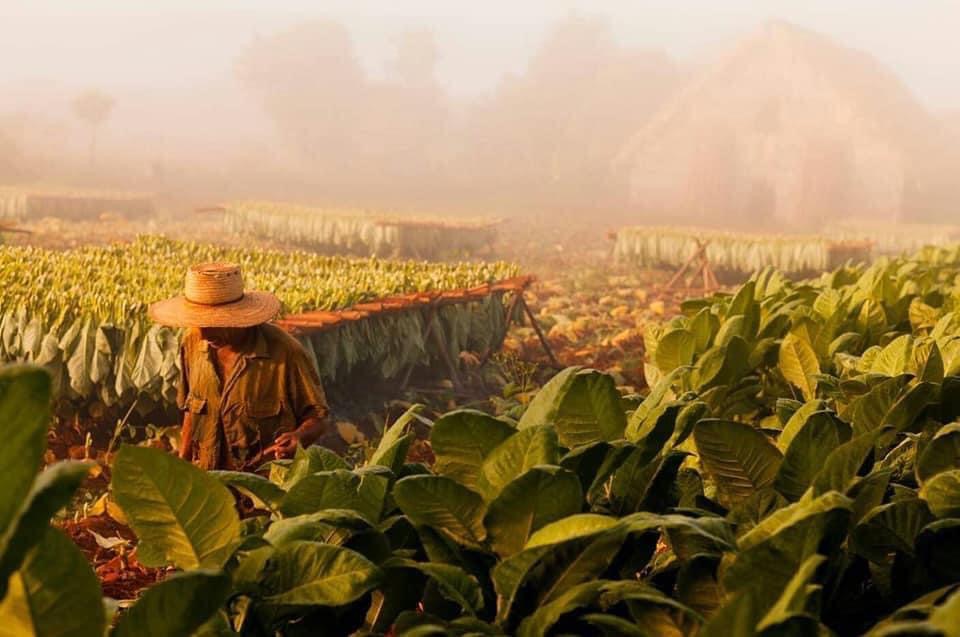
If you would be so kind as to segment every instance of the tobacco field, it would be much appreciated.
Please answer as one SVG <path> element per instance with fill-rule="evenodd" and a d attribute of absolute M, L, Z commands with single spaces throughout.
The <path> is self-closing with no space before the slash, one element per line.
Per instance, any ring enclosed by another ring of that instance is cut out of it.
<path fill-rule="evenodd" d="M 504 263 L 434 263 L 325 256 L 293 251 L 230 248 L 145 236 L 129 244 L 58 251 L 12 245 L 0 252 L 0 361 L 27 362 L 45 367 L 52 374 L 57 395 L 75 402 L 127 406 L 136 397 L 142 408 L 173 403 L 177 373 L 177 331 L 149 323 L 145 310 L 152 301 L 179 294 L 183 286 L 183 264 L 220 260 L 241 264 L 248 288 L 274 291 L 281 300 L 285 316 L 315 310 L 338 311 L 383 298 L 459 290 L 510 278 L 520 273 L 516 265 Z M 304 340 L 310 351 L 322 361 L 321 374 L 330 381 L 346 375 L 355 367 L 366 366 L 389 378 L 427 356 L 436 355 L 435 346 L 422 341 L 423 319 L 419 314 L 398 313 L 349 324 L 339 331 Z M 455 351 L 469 341 L 479 347 L 495 340 L 502 321 L 501 297 L 492 297 L 476 303 L 445 307 L 438 318 L 447 347 Z"/>
<path fill-rule="evenodd" d="M 840 267 L 811 280 L 793 281 L 767 267 L 734 290 L 684 302 L 679 315 L 648 326 L 644 339 L 647 391 L 624 395 L 612 375 L 584 367 L 568 367 L 543 386 L 514 418 L 462 408 L 433 418 L 416 405 L 392 424 L 365 457 L 354 464 L 319 446 L 299 451 L 292 460 L 271 462 L 260 474 L 202 471 L 157 448 L 123 445 L 106 468 L 75 461 L 58 462 L 37 473 L 44 451 L 52 387 L 50 374 L 33 366 L 11 366 L 0 373 L 0 415 L 11 436 L 0 450 L 0 466 L 10 485 L 0 495 L 0 634 L 143 635 L 704 635 L 958 635 L 960 625 L 960 251 L 930 248 L 914 255 Z M 145 566 L 170 570 L 122 611 L 102 599 L 101 585 L 82 555 L 52 520 L 92 470 L 110 475 L 109 501 L 136 535 L 135 558 Z M 428 430 L 429 459 L 414 458 L 415 430 Z M 254 502 L 254 510 L 238 514 L 234 492 Z"/>

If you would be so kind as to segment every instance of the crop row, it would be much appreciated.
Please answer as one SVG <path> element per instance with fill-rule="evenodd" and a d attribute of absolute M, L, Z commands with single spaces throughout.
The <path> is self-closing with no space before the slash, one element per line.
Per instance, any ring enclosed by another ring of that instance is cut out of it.
<path fill-rule="evenodd" d="M 181 293 L 186 265 L 199 262 L 229 261 L 241 264 L 248 288 L 272 291 L 280 297 L 285 315 L 310 310 L 337 310 L 389 296 L 467 288 L 517 275 L 516 267 L 505 263 L 435 264 L 327 257 L 301 252 L 232 249 L 143 236 L 131 244 L 84 248 L 63 252 L 9 246 L 0 252 L 0 361 L 31 362 L 48 368 L 64 395 L 79 399 L 97 399 L 108 405 L 132 400 L 137 394 L 146 404 L 172 402 L 178 370 L 176 331 L 149 324 L 145 309 L 150 302 Z M 352 323 L 337 331 L 303 338 L 327 380 L 336 380 L 360 365 L 391 375 L 430 354 L 434 347 L 422 340 L 425 318 L 418 313 L 397 313 Z M 486 322 L 503 310 L 499 295 L 489 299 L 445 308 L 437 318 L 448 347 L 488 345 L 499 324 Z"/>
<path fill-rule="evenodd" d="M 634 227 L 618 230 L 614 250 L 614 258 L 619 262 L 648 267 L 679 268 L 697 253 L 700 241 L 706 244 L 706 257 L 714 270 L 745 274 L 749 274 L 766 267 L 771 267 L 787 274 L 823 272 L 838 267 L 848 260 L 867 261 L 871 254 L 869 241 L 838 241 L 814 236 L 764 235 L 689 228 Z"/>
<path fill-rule="evenodd" d="M 300 634 L 489 635 L 687 635 L 735 637 L 790 634 L 957 635 L 960 608 L 960 251 L 928 251 L 915 257 L 835 270 L 813 281 L 795 283 L 768 269 L 732 293 L 686 303 L 683 314 L 648 336 L 652 388 L 645 397 L 620 395 L 611 376 L 577 367 L 562 371 L 536 395 L 518 421 L 463 409 L 427 422 L 416 407 L 391 426 L 363 466 L 351 467 L 325 449 L 313 447 L 264 467 L 261 474 L 203 472 L 157 449 L 123 446 L 113 463 L 111 495 L 138 536 L 141 562 L 179 571 L 146 591 L 118 622 L 113 634 L 296 635 Z M 0 529 L 16 540 L 0 546 L 0 583 L 13 573 L 0 610 L 15 609 L 36 627 L 57 621 L 85 622 L 99 635 L 105 622 L 97 582 L 74 547 L 44 522 L 88 471 L 82 464 L 53 465 L 30 486 L 42 451 L 47 377 L 34 370 L 5 371 L 0 387 L 0 412 L 19 416 L 1 422 L 19 435 L 0 451 L 0 467 L 10 484 L 0 499 Z M 433 466 L 406 461 L 415 422 L 429 427 Z M 240 521 L 228 485 L 252 498 L 262 514 Z"/>
<path fill-rule="evenodd" d="M 110 212 L 133 216 L 147 215 L 153 211 L 153 203 L 151 195 L 108 191 L 74 190 L 66 189 L 1 187 L 0 192 L 0 219 L 26 220 L 45 217 L 80 218 L 95 218 L 105 212 Z"/>
<path fill-rule="evenodd" d="M 833 222 L 829 224 L 824 231 L 825 235 L 837 240 L 867 240 L 872 243 L 874 254 L 891 256 L 915 252 L 926 246 L 948 247 L 960 241 L 960 226 L 922 223 L 885 223 L 870 219 L 852 219 Z"/>
<path fill-rule="evenodd" d="M 230 231 L 329 253 L 342 253 L 394 258 L 449 259 L 489 253 L 496 237 L 498 221 L 490 219 L 457 219 L 425 216 L 410 216 L 388 215 L 357 210 L 335 210 L 268 202 L 239 202 L 226 205 L 224 209 L 226 228 Z"/>

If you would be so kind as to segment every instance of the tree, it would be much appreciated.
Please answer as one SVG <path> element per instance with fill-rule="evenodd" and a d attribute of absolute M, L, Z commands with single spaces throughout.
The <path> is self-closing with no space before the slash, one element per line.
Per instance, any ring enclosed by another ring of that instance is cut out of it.
<path fill-rule="evenodd" d="M 260 101 L 264 110 L 284 136 L 294 144 L 304 158 L 319 165 L 326 172 L 348 165 L 353 154 L 354 136 L 359 128 L 357 107 L 364 104 L 366 93 L 366 80 L 356 56 L 350 36 L 341 24 L 327 20 L 313 20 L 276 34 L 255 39 L 243 52 L 236 63 L 237 76 L 243 86 Z"/>
<path fill-rule="evenodd" d="M 95 162 L 97 134 L 100 126 L 108 119 L 114 106 L 113 98 L 98 90 L 92 89 L 80 94 L 73 102 L 73 109 L 75 116 L 87 125 L 90 129 L 89 161 L 92 166 Z"/>

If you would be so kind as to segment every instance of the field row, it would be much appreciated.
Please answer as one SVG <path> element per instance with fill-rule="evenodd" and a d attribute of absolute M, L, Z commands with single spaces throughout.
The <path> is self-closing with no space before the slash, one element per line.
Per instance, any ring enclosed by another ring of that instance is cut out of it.
<path fill-rule="evenodd" d="M 83 248 L 64 252 L 9 247 L 0 251 L 0 361 L 31 362 L 48 368 L 67 397 L 107 403 L 129 402 L 137 394 L 144 403 L 172 403 L 178 371 L 177 332 L 149 323 L 145 312 L 148 303 L 181 293 L 187 264 L 223 260 L 241 264 L 248 289 L 268 290 L 279 295 L 285 316 L 313 310 L 341 310 L 379 299 L 417 293 L 432 294 L 475 287 L 517 276 L 518 267 L 507 263 L 437 264 L 328 257 L 301 252 L 236 249 L 173 241 L 158 237 L 143 237 L 132 243 L 102 248 Z M 425 316 L 417 310 L 348 323 L 333 332 L 301 336 L 310 351 L 315 353 L 323 376 L 334 381 L 361 366 L 389 378 L 410 365 L 439 355 L 434 344 L 423 342 Z M 437 315 L 438 331 L 455 357 L 468 345 L 480 351 L 496 342 L 503 324 L 502 293 L 445 308 Z"/>

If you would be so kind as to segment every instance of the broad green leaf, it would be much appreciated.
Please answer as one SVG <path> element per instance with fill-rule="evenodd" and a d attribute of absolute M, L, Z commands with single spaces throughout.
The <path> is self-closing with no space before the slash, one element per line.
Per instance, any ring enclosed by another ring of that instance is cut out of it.
<path fill-rule="evenodd" d="M 912 360 L 908 370 L 913 373 L 919 380 L 938 384 L 942 384 L 945 372 L 943 358 L 937 343 L 932 339 L 919 339 L 915 345 Z"/>
<path fill-rule="evenodd" d="M 346 548 L 313 542 L 291 542 L 278 548 L 271 559 L 271 568 L 266 570 L 261 581 L 262 603 L 274 616 L 280 616 L 304 607 L 345 605 L 357 599 L 378 585 L 382 578 L 381 570 L 360 554 Z"/>
<path fill-rule="evenodd" d="M 917 459 L 916 466 L 916 474 L 919 481 L 923 482 L 938 473 L 960 467 L 960 423 L 952 423 L 939 429 L 932 439 L 924 448 Z"/>
<path fill-rule="evenodd" d="M 616 615 L 604 613 L 585 613 L 581 619 L 589 624 L 600 631 L 598 632 L 605 637 L 649 637 L 649 633 L 641 627 L 637 626 L 634 621 L 625 619 Z"/>
<path fill-rule="evenodd" d="M 669 373 L 678 368 L 691 364 L 696 348 L 696 336 L 687 329 L 674 329 L 664 334 L 657 343 L 654 361 L 658 368 L 665 373 Z"/>
<path fill-rule="evenodd" d="M 6 597 L 0 600 L 0 637 L 103 637 L 106 626 L 105 611 L 99 582 L 84 556 L 69 538 L 60 530 L 48 527 L 28 554 L 19 570 L 11 576 Z"/>
<path fill-rule="evenodd" d="M 421 572 L 436 583 L 441 594 L 448 599 L 459 605 L 465 613 L 474 614 L 484 606 L 483 595 L 478 580 L 458 566 L 431 562 L 419 562 L 405 558 L 393 557 L 383 563 L 382 568 L 388 572 L 393 569 L 413 569 Z"/>
<path fill-rule="evenodd" d="M 777 601 L 759 622 L 757 628 L 761 630 L 788 620 L 793 616 L 811 611 L 809 598 L 818 593 L 821 587 L 811 583 L 815 578 L 820 567 L 827 559 L 821 555 L 813 555 L 802 563 L 794 576 L 789 582 L 780 595 Z"/>
<path fill-rule="evenodd" d="M 704 352 L 710 345 L 713 340 L 714 335 L 719 329 L 719 320 L 716 315 L 712 314 L 709 308 L 703 308 L 690 322 L 689 330 L 693 333 L 695 340 L 695 348 L 698 353 Z"/>
<path fill-rule="evenodd" d="M 147 589 L 132 607 L 122 614 L 115 630 L 111 632 L 111 637 L 179 637 L 192 634 L 217 612 L 227 599 L 231 584 L 229 576 L 217 571 L 197 570 L 192 572 L 174 574 Z"/>
<path fill-rule="evenodd" d="M 837 510 L 849 510 L 851 505 L 850 499 L 836 492 L 831 492 L 822 496 L 811 499 L 804 499 L 788 506 L 777 510 L 762 521 L 758 525 L 738 539 L 738 544 L 741 551 L 747 550 L 802 522 L 826 512 Z"/>
<path fill-rule="evenodd" d="M 850 544 L 852 551 L 877 563 L 883 563 L 894 550 L 913 556 L 915 539 L 923 527 L 934 520 L 924 500 L 914 498 L 891 503 L 874 508 L 858 523 L 851 533 Z"/>
<path fill-rule="evenodd" d="M 628 529 L 621 525 L 592 537 L 581 538 L 550 547 L 542 547 L 546 551 L 526 573 L 516 589 L 510 614 L 513 620 L 532 614 L 535 610 L 563 597 L 568 590 L 582 584 L 596 581 L 610 566 L 611 562 L 620 551 L 628 535 Z"/>
<path fill-rule="evenodd" d="M 641 430 L 652 412 L 658 409 L 665 401 L 672 400 L 673 395 L 672 388 L 673 384 L 681 374 L 683 370 L 674 370 L 662 379 L 653 387 L 648 395 L 630 417 L 627 429 L 627 432 L 633 432 L 634 437 Z"/>
<path fill-rule="evenodd" d="M 859 332 L 867 336 L 871 341 L 875 342 L 886 330 L 887 322 L 887 318 L 881 303 L 873 299 L 867 299 L 861 306 L 860 311 L 856 320 L 857 327 Z"/>
<path fill-rule="evenodd" d="M 851 422 L 855 435 L 862 435 L 885 425 L 893 426 L 897 431 L 903 431 L 910 427 L 926 405 L 934 399 L 937 387 L 931 383 L 922 382 L 907 388 L 909 377 L 900 376 L 885 380 L 871 388 L 869 392 L 854 399 L 844 414 L 845 418 Z"/>
<path fill-rule="evenodd" d="M 705 419 L 696 424 L 693 435 L 701 462 L 716 483 L 725 501 L 731 503 L 742 501 L 755 491 L 773 485 L 782 459 L 780 452 L 762 433 L 750 426 L 739 422 L 710 419 Z"/>
<path fill-rule="evenodd" d="M 613 378 L 595 370 L 573 367 L 561 372 L 547 383 L 533 399 L 518 423 L 518 429 L 523 430 L 536 426 L 551 425 L 555 427 L 561 443 L 569 448 L 600 440 L 610 441 L 623 438 L 627 418 L 621 406 L 620 396 Z"/>
<path fill-rule="evenodd" d="M 327 509 L 356 509 L 359 502 L 357 490 L 360 484 L 360 477 L 352 472 L 344 470 L 336 470 L 315 473 L 300 479 L 288 491 L 279 504 L 279 510 L 286 518 L 313 513 Z"/>
<path fill-rule="evenodd" d="M 928 504 L 931 510 L 938 518 L 955 517 L 960 517 L 960 469 L 955 469 L 938 473 L 922 484 L 920 495 Z"/>
<path fill-rule="evenodd" d="M 681 603 L 706 617 L 711 617 L 724 602 L 724 593 L 717 579 L 717 571 L 719 563 L 719 558 L 711 555 L 695 555 L 680 565 L 676 586 L 676 597 Z"/>
<path fill-rule="evenodd" d="M 720 608 L 697 633 L 698 637 L 753 637 L 757 635 L 756 625 L 763 616 L 764 611 L 752 590 L 747 589 L 734 597 Z"/>
<path fill-rule="evenodd" d="M 813 496 L 819 496 L 830 491 L 846 492 L 873 450 L 878 436 L 883 430 L 877 431 L 857 436 L 833 449 L 822 463 L 822 467 L 816 475 L 813 482 Z"/>
<path fill-rule="evenodd" d="M 111 484 L 113 495 L 139 539 L 138 554 L 140 561 L 149 566 L 163 566 L 170 564 L 185 570 L 200 568 L 221 568 L 240 541 L 240 523 L 232 495 L 217 478 L 163 451 L 145 447 L 122 446 L 115 459 Z"/>
<path fill-rule="evenodd" d="M 784 338 L 780 346 L 778 366 L 785 379 L 800 390 L 804 398 L 809 401 L 815 398 L 817 385 L 816 376 L 822 372 L 815 353 L 811 345 L 808 341 L 789 333 Z"/>
<path fill-rule="evenodd" d="M 532 533 L 548 524 L 580 512 L 583 502 L 582 487 L 576 475 L 559 467 L 551 466 L 536 466 L 507 485 L 490 504 L 484 522 L 490 541 L 495 551 L 503 558 L 521 550 Z"/>
<path fill-rule="evenodd" d="M 591 513 L 583 513 L 568 516 L 543 527 L 531 535 L 524 548 L 528 549 L 543 546 L 559 543 L 580 537 L 596 534 L 617 524 L 617 518 L 609 516 Z"/>
<path fill-rule="evenodd" d="M 626 439 L 632 442 L 642 441 L 642 447 L 646 449 L 653 455 L 658 454 L 675 431 L 675 427 L 678 416 L 685 404 L 678 402 L 663 404 L 651 411 L 644 420 L 640 421 L 631 418 L 625 433 Z"/>
<path fill-rule="evenodd" d="M 505 421 L 481 412 L 472 410 L 458 410 L 449 413 L 436 420 L 430 434 L 431 447 L 436 458 L 433 469 L 437 474 L 447 476 L 470 488 L 476 488 L 483 460 L 500 444 L 516 432 L 515 428 Z"/>
<path fill-rule="evenodd" d="M 552 545 L 543 545 L 532 548 L 528 548 L 501 561 L 490 571 L 491 579 L 498 597 L 496 621 L 501 624 L 507 622 L 513 609 L 513 603 L 516 598 L 521 583 L 538 561 L 552 550 Z"/>
<path fill-rule="evenodd" d="M 408 428 L 420 415 L 424 409 L 422 405 L 414 405 L 403 414 L 389 427 L 385 431 L 376 449 L 367 464 L 384 466 L 397 474 L 406 460 L 406 455 L 413 437 L 408 432 Z"/>
<path fill-rule="evenodd" d="M 550 603 L 541 606 L 531 615 L 522 621 L 516 633 L 518 637 L 545 637 L 560 618 L 564 614 L 581 607 L 593 604 L 600 596 L 608 582 L 604 580 L 595 580 L 576 585 L 563 593 Z"/>
<path fill-rule="evenodd" d="M 748 326 L 746 318 L 742 315 L 731 315 L 723 322 L 715 338 L 715 344 L 722 347 L 727 345 L 734 336 L 742 338 L 746 340 L 752 338 L 752 335 L 747 334 Z"/>
<path fill-rule="evenodd" d="M 327 509 L 314 513 L 280 519 L 270 524 L 263 536 L 264 540 L 277 547 L 295 541 L 314 541 L 337 544 L 354 533 L 372 529 L 371 523 L 359 513 L 350 509 Z"/>
<path fill-rule="evenodd" d="M 681 452 L 670 452 L 646 462 L 645 455 L 641 449 L 636 449 L 624 462 L 614 474 L 610 489 L 610 509 L 621 515 L 643 511 L 662 513 L 677 505 L 678 495 L 674 487 L 678 470 L 688 454 Z"/>
<path fill-rule="evenodd" d="M 236 471 L 211 471 L 210 473 L 216 477 L 223 483 L 245 492 L 271 509 L 275 509 L 286 494 L 284 490 L 276 484 L 261 476 L 253 473 Z"/>
<path fill-rule="evenodd" d="M 848 488 L 847 493 L 853 500 L 851 523 L 856 524 L 861 520 L 871 511 L 882 504 L 886 498 L 886 494 L 893 474 L 891 470 L 879 470 L 875 469 L 870 473 Z"/>
<path fill-rule="evenodd" d="M 928 621 L 931 627 L 942 632 L 947 637 L 957 637 L 960 633 L 960 592 L 954 592 L 950 596 L 934 609 L 930 616 Z"/>
<path fill-rule="evenodd" d="M 293 459 L 286 471 L 283 480 L 282 488 L 287 491 L 299 480 L 309 475 L 322 471 L 349 470 L 348 466 L 342 457 L 330 450 L 320 446 L 311 446 L 305 449 L 298 446 Z"/>
<path fill-rule="evenodd" d="M 955 551 L 955 547 L 960 545 L 960 518 L 950 518 L 933 522 L 921 530 L 917 537 L 914 545 L 917 560 L 934 580 L 943 582 L 960 581 L 960 555 Z"/>
<path fill-rule="evenodd" d="M 915 331 L 934 327 L 940 318 L 940 314 L 938 310 L 926 304 L 919 298 L 914 298 L 910 304 L 908 313 L 911 326 Z"/>
<path fill-rule="evenodd" d="M 0 537 L 0 599 L 4 595 L 8 578 L 14 571 L 20 568 L 23 559 L 32 546 L 42 539 L 52 517 L 61 509 L 69 504 L 75 493 L 88 474 L 92 464 L 68 461 L 55 463 L 38 475 L 19 515 Z"/>
<path fill-rule="evenodd" d="M 851 512 L 849 499 L 834 491 L 819 498 L 804 500 L 777 511 L 739 538 L 740 551 L 735 560 L 725 571 L 724 584 L 728 591 L 736 592 L 750 588 L 763 609 L 773 604 L 804 562 L 813 555 L 820 554 L 829 559 L 833 558 L 845 538 Z M 764 573 L 762 578 L 754 577 L 758 573 Z"/>
<path fill-rule="evenodd" d="M 446 477 L 418 475 L 404 478 L 396 482 L 393 491 L 393 496 L 403 513 L 417 525 L 431 527 L 448 535 L 458 542 L 475 546 L 480 544 L 486 537 L 486 531 L 483 525 L 483 520 L 486 510 L 483 500 L 479 494 Z"/>
<path fill-rule="evenodd" d="M 4 443 L 0 446 L 0 473 L 3 477 L 3 487 L 0 491 L 0 533 L 5 532 L 12 524 L 29 493 L 46 447 L 46 433 L 49 420 L 51 385 L 50 376 L 40 368 L 25 366 L 8 366 L 0 370 L 0 434 Z"/>
<path fill-rule="evenodd" d="M 872 361 L 869 372 L 893 377 L 909 371 L 909 366 L 912 360 L 913 346 L 913 335 L 905 334 L 888 343 Z"/>
<path fill-rule="evenodd" d="M 391 471 L 378 465 L 373 465 L 359 468 L 354 472 L 359 476 L 360 480 L 357 490 L 357 500 L 353 507 L 373 522 L 379 522 L 384 513 L 389 489 L 394 476 Z"/>
<path fill-rule="evenodd" d="M 783 452 L 788 448 L 794 437 L 805 425 L 808 419 L 815 413 L 827 409 L 827 405 L 825 401 L 819 400 L 812 400 L 801 404 L 792 413 L 786 421 L 778 438 L 776 443 L 779 449 Z M 780 401 L 777 402 L 779 407 Z"/>
<path fill-rule="evenodd" d="M 751 349 L 744 339 L 738 336 L 732 336 L 725 347 L 712 347 L 696 362 L 693 378 L 694 385 L 698 390 L 703 391 L 716 386 L 732 384 L 740 380 L 749 370 Z"/>
<path fill-rule="evenodd" d="M 827 319 L 836 314 L 842 302 L 842 298 L 840 292 L 834 289 L 827 288 L 821 291 L 813 303 L 813 308 L 823 319 Z"/>
<path fill-rule="evenodd" d="M 548 426 L 537 426 L 518 431 L 492 450 L 486 457 L 481 465 L 477 481 L 477 491 L 488 501 L 496 497 L 506 485 L 533 467 L 539 465 L 554 465 L 558 463 L 560 453 L 556 430 Z"/>
<path fill-rule="evenodd" d="M 815 476 L 822 468 L 829 454 L 840 445 L 840 435 L 835 418 L 831 412 L 819 411 L 811 415 L 793 438 L 785 452 L 774 482 L 774 488 L 791 501 L 797 501 L 812 483 Z"/>

